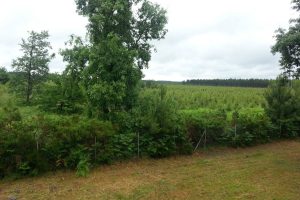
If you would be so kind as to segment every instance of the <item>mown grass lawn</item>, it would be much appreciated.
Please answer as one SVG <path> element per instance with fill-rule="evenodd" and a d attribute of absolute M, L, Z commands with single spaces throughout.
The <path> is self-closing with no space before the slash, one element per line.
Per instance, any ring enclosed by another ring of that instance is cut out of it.
<path fill-rule="evenodd" d="M 279 199 L 285 200 L 289 199 L 300 200 L 300 141 L 283 141 L 251 148 L 239 149 L 218 148 L 203 152 L 198 153 L 192 156 L 180 157 L 158 160 L 141 160 L 101 167 L 94 169 L 87 178 L 77 178 L 74 172 L 59 172 L 55 174 L 49 174 L 36 178 L 30 178 L 14 181 L 0 181 L 0 199 L 5 200 L 11 198 L 31 200 L 36 199 L 115 199 L 193 199 L 197 200 L 202 199 Z"/>

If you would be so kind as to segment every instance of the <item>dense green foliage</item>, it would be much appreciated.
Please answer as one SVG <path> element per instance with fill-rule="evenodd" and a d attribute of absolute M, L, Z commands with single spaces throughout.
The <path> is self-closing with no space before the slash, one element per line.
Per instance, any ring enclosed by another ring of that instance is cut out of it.
<path fill-rule="evenodd" d="M 16 108 L 2 110 L 6 113 L 2 115 L 0 123 L 1 129 L 0 135 L 1 139 L 0 156 L 1 160 L 0 162 L 1 176 L 11 173 L 17 173 L 20 175 L 33 175 L 39 172 L 63 168 L 67 168 L 74 169 L 79 166 L 88 159 L 94 159 L 90 162 L 97 163 L 108 163 L 113 156 L 113 151 L 109 141 L 114 133 L 114 129 L 110 123 L 96 120 L 90 120 L 78 117 L 46 116 L 38 115 L 28 119 L 21 119 L 20 114 Z"/>
<path fill-rule="evenodd" d="M 76 0 L 77 10 L 79 14 L 87 17 L 89 21 L 88 28 L 88 36 L 90 45 L 89 50 L 88 63 L 84 70 L 84 80 L 83 80 L 88 102 L 91 108 L 89 111 L 90 115 L 100 117 L 104 119 L 111 119 L 112 115 L 116 112 L 130 111 L 136 103 L 138 95 L 138 84 L 142 77 L 142 69 L 147 68 L 151 57 L 153 46 L 150 42 L 164 38 L 167 31 L 165 28 L 167 22 L 166 11 L 156 4 L 154 4 L 147 0 L 128 0 L 124 1 L 116 0 Z M 82 58 L 78 55 L 67 60 L 70 63 L 68 67 L 72 66 L 73 61 Z M 83 68 L 79 64 L 76 68 Z"/>
<path fill-rule="evenodd" d="M 84 78 L 85 74 L 84 75 L 84 70 L 87 66 L 89 54 L 89 49 L 87 45 L 81 38 L 73 35 L 72 34 L 70 40 L 66 44 L 66 48 L 60 51 L 60 53 L 63 57 L 63 60 L 68 63 L 63 73 L 62 77 L 54 77 L 54 82 L 57 86 L 57 91 L 60 91 L 61 96 L 60 99 L 60 107 L 61 105 L 60 113 L 67 109 L 68 111 L 68 107 L 74 112 L 78 111 L 79 104 L 85 101 L 83 83 Z"/>
<path fill-rule="evenodd" d="M 193 144 L 195 147 L 201 137 L 205 137 L 202 141 L 203 145 L 212 144 L 223 144 L 233 146 L 247 146 L 267 142 L 272 138 L 276 138 L 272 131 L 272 125 L 270 120 L 266 114 L 265 114 L 263 109 L 257 108 L 249 108 L 238 111 L 239 115 L 238 119 L 234 121 L 234 112 L 226 114 L 223 110 L 197 109 L 199 110 L 186 110 L 181 113 L 185 121 L 185 125 L 187 129 L 187 133 Z M 203 136 L 201 135 L 206 134 Z"/>

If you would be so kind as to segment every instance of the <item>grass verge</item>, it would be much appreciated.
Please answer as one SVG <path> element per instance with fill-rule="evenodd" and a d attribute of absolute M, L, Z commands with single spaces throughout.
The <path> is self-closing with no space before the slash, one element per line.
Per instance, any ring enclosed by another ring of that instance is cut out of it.
<path fill-rule="evenodd" d="M 9 198 L 24 199 L 70 199 L 74 200 L 85 199 L 164 199 L 223 199 L 300 199 L 300 141 L 283 141 L 255 147 L 243 149 L 217 148 L 204 152 L 200 152 L 192 156 L 182 157 L 183 156 L 159 160 L 147 160 L 135 161 L 100 167 L 93 170 L 87 178 L 77 178 L 74 172 L 58 172 L 54 174 L 50 173 L 41 177 L 24 179 L 15 181 L 0 181 L 0 199 L 4 200 Z"/>

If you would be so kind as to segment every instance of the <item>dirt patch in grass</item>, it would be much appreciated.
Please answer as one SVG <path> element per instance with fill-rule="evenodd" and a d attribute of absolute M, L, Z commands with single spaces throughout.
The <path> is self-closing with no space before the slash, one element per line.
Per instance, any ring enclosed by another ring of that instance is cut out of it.
<path fill-rule="evenodd" d="M 184 156 L 158 160 L 143 160 L 117 164 L 110 166 L 105 166 L 94 169 L 87 178 L 77 178 L 74 172 L 58 172 L 54 174 L 49 174 L 36 178 L 30 178 L 14 181 L 4 181 L 0 182 L 0 199 L 3 200 L 13 197 L 17 199 L 46 199 L 69 199 L 73 200 L 86 199 L 179 199 L 293 199 L 297 200 L 300 199 L 300 141 L 284 141 L 250 148 L 242 149 L 216 148 L 200 152 L 192 156 Z"/>

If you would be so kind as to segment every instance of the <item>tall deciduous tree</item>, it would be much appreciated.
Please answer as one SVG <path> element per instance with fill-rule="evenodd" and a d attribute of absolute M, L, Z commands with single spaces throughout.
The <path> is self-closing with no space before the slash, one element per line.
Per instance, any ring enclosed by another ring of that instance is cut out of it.
<path fill-rule="evenodd" d="M 159 40 L 163 38 L 167 32 L 165 25 L 167 24 L 166 11 L 156 4 L 154 4 L 147 0 L 75 0 L 78 13 L 89 18 L 88 30 L 91 46 L 89 60 L 89 64 L 86 70 L 86 77 L 85 82 L 90 103 L 97 108 L 104 117 L 115 111 L 125 111 L 131 109 L 136 102 L 138 91 L 138 84 L 142 77 L 142 69 L 147 68 L 154 48 L 150 42 L 153 40 Z"/>
<path fill-rule="evenodd" d="M 24 76 L 24 90 L 26 98 L 26 104 L 30 103 L 30 102 L 34 87 L 45 78 L 49 71 L 48 63 L 54 58 L 54 54 L 50 55 L 48 51 L 52 48 L 48 41 L 49 35 L 47 31 L 41 31 L 40 33 L 32 31 L 30 31 L 29 36 L 26 40 L 22 39 L 21 45 L 21 50 L 24 54 L 22 56 L 14 60 L 12 65 L 15 69 L 16 72 L 21 72 Z"/>
<path fill-rule="evenodd" d="M 298 19 L 291 19 L 290 22 L 290 26 L 288 30 L 287 30 L 280 28 L 276 31 L 276 36 L 275 34 L 276 42 L 274 46 L 273 45 L 272 50 L 271 50 L 273 54 L 280 53 L 281 55 L 280 61 L 280 65 L 281 65 L 285 75 L 289 77 L 292 77 L 298 79 L 300 78 L 300 18 L 296 18 Z M 293 10 L 294 9 L 299 12 L 300 10 L 300 0 L 293 0 L 292 2 L 293 6 Z"/>

